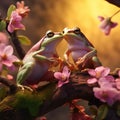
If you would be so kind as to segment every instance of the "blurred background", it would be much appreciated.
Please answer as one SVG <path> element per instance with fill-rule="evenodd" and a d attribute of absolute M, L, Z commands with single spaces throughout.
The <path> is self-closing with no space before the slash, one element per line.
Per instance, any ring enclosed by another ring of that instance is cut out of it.
<path fill-rule="evenodd" d="M 20 34 L 23 34 L 27 36 L 32 40 L 33 44 L 40 40 L 47 30 L 60 31 L 62 31 L 65 27 L 72 28 L 77 26 L 81 28 L 81 30 L 92 43 L 97 50 L 98 52 L 98 56 L 102 62 L 103 66 L 107 66 L 111 68 L 111 70 L 113 70 L 118 67 L 120 67 L 120 51 L 120 25 L 119 25 L 115 28 L 111 31 L 110 35 L 106 36 L 104 34 L 98 27 L 100 23 L 97 17 L 100 15 L 106 17 L 108 17 L 115 13 L 119 8 L 111 4 L 110 4 L 104 0 L 92 0 L 92 3 L 91 0 L 24 0 L 26 5 L 31 9 L 31 11 L 29 15 L 23 22 L 26 27 L 26 31 L 20 32 Z M 10 4 L 15 4 L 17 0 L 1 0 L 0 3 L 0 12 L 2 16 L 6 16 L 6 12 Z M 65 41 L 64 41 L 59 45 L 58 50 L 58 51 L 61 57 L 67 45 Z M 112 20 L 118 22 L 118 24 L 120 24 L 120 13 L 115 16 L 114 16 Z M 65 117 L 67 113 L 64 112 L 63 116 L 61 113 L 57 114 L 61 117 L 57 118 L 59 120 L 63 119 L 64 120 L 64 115 Z M 25 48 L 26 52 L 29 48 Z M 52 118 L 52 120 L 56 119 Z M 53 115 L 51 112 L 52 116 L 53 117 Z"/>

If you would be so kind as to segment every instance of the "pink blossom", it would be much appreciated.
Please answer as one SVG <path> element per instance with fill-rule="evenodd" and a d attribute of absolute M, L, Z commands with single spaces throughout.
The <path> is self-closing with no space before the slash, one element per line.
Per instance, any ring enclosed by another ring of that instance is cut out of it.
<path fill-rule="evenodd" d="M 9 80 L 13 80 L 13 76 L 9 74 L 7 74 L 7 79 Z"/>
<path fill-rule="evenodd" d="M 17 9 L 16 10 L 21 17 L 23 17 L 27 16 L 30 11 L 30 10 L 27 5 L 26 7 L 24 1 L 20 1 L 22 2 L 17 2 L 16 5 L 17 5 Z"/>
<path fill-rule="evenodd" d="M 120 101 L 120 78 L 115 79 L 112 75 L 109 75 L 110 71 L 110 69 L 106 67 L 101 66 L 96 68 L 94 69 L 96 70 L 92 69 L 91 69 L 87 72 L 94 78 L 88 79 L 87 83 L 88 81 L 88 84 L 93 84 L 97 82 L 99 86 L 100 87 L 93 87 L 94 94 L 96 98 L 100 99 L 101 101 L 106 103 L 110 105 L 113 105 L 116 101 Z M 120 72 L 118 72 L 119 78 L 120 76 Z"/>
<path fill-rule="evenodd" d="M 115 87 L 115 80 L 113 76 L 109 75 L 108 76 L 102 77 L 98 80 L 98 83 L 100 87 Z"/>
<path fill-rule="evenodd" d="M 101 22 L 100 26 L 98 27 L 106 34 L 104 35 L 109 35 L 110 32 L 112 28 L 116 27 L 118 24 L 116 22 L 112 22 L 110 17 L 105 18 L 101 16 L 98 16 L 98 18 Z"/>
<path fill-rule="evenodd" d="M 88 79 L 87 82 L 89 84 L 93 84 L 97 82 L 99 78 L 107 76 L 109 74 L 110 70 L 108 67 L 99 66 L 99 67 L 94 68 L 96 69 L 90 69 L 88 70 L 89 76 L 90 74 L 93 78 Z"/>
<path fill-rule="evenodd" d="M 11 34 L 14 30 L 22 29 L 23 31 L 25 28 L 25 26 L 21 23 L 22 19 L 22 17 L 17 13 L 19 12 L 13 11 L 11 15 L 10 21 L 8 26 L 8 30 Z"/>
<path fill-rule="evenodd" d="M 110 104 L 108 105 L 112 105 L 118 100 L 120 100 L 119 98 L 120 94 L 119 96 L 120 92 L 120 91 L 119 91 L 116 89 L 112 87 L 108 87 L 104 86 L 106 87 L 99 87 L 101 88 L 97 87 L 94 87 L 93 89 L 95 97 L 99 99 L 103 102 Z"/>
<path fill-rule="evenodd" d="M 8 44 L 9 40 L 6 34 L 2 32 L 0 32 L 0 43 Z"/>
<path fill-rule="evenodd" d="M 13 55 L 13 47 L 11 45 L 7 45 L 7 46 L 4 44 L 0 44 L 0 72 L 2 69 L 3 64 L 4 65 L 8 67 L 12 67 L 13 63 L 14 62 L 18 60 L 18 58 L 17 57 Z"/>
<path fill-rule="evenodd" d="M 70 71 L 69 70 L 67 66 L 64 67 L 62 72 L 56 72 L 54 73 L 54 77 L 59 80 L 58 83 L 58 87 L 60 87 L 65 84 L 69 82 Z"/>

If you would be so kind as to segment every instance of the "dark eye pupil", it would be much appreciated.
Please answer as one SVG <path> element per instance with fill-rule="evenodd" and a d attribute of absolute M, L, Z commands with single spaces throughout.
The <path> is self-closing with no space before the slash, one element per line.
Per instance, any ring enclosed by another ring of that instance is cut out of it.
<path fill-rule="evenodd" d="M 53 32 L 50 30 L 46 32 L 47 37 L 53 37 L 54 36 L 54 32 Z"/>
<path fill-rule="evenodd" d="M 81 36 L 81 37 L 85 37 L 83 33 L 81 32 L 80 28 L 76 27 L 74 30 L 74 33 Z"/>
<path fill-rule="evenodd" d="M 80 28 L 76 27 L 74 30 L 75 35 L 76 34 L 80 34 L 81 32 L 80 33 Z"/>

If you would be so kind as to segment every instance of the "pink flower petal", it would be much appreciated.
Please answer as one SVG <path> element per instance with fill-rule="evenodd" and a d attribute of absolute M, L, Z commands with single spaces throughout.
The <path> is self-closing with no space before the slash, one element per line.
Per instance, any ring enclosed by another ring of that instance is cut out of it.
<path fill-rule="evenodd" d="M 25 26 L 23 24 L 19 23 L 20 24 L 17 24 L 15 29 L 17 30 L 18 29 L 25 30 Z"/>
<path fill-rule="evenodd" d="M 14 30 L 21 29 L 25 29 L 25 26 L 21 23 L 22 19 L 22 18 L 18 13 L 17 11 L 13 11 L 11 15 L 10 21 L 8 25 L 8 30 L 9 32 L 13 32 Z"/>
<path fill-rule="evenodd" d="M 65 84 L 69 82 L 70 71 L 69 70 L 67 66 L 64 67 L 62 72 L 56 72 L 54 73 L 54 77 L 59 80 L 58 83 L 58 87 L 60 87 Z"/>
<path fill-rule="evenodd" d="M 104 19 L 104 17 L 100 16 L 98 16 L 98 19 L 101 21 L 105 20 Z"/>
<path fill-rule="evenodd" d="M 101 77 L 98 82 L 98 83 L 100 86 L 101 87 L 107 87 L 107 88 L 115 86 L 114 85 L 114 78 L 112 82 L 112 78 L 102 77 Z"/>
<path fill-rule="evenodd" d="M 71 73 L 70 72 L 67 66 L 64 67 L 62 72 L 67 75 L 67 74 Z"/>
<path fill-rule="evenodd" d="M 69 82 L 67 79 L 65 82 L 64 82 L 60 80 L 58 82 L 58 87 L 61 87 L 65 84 Z"/>
<path fill-rule="evenodd" d="M 14 30 L 15 28 L 13 25 L 9 24 L 8 26 L 8 30 L 11 34 Z"/>
<path fill-rule="evenodd" d="M 18 61 L 20 60 L 16 57 L 17 56 L 11 55 L 11 57 L 10 55 L 8 59 L 13 62 Z"/>
<path fill-rule="evenodd" d="M 105 18 L 100 16 L 99 19 L 102 19 L 100 20 L 101 22 L 101 23 L 99 27 L 105 34 L 105 35 L 109 35 L 110 32 L 112 28 L 116 27 L 117 25 L 117 23 L 116 22 L 112 22 L 110 17 L 108 17 L 104 19 Z"/>
<path fill-rule="evenodd" d="M 96 72 L 100 72 L 101 73 L 104 69 L 104 67 L 102 66 L 98 66 L 100 67 L 96 67 L 95 70 Z"/>
<path fill-rule="evenodd" d="M 12 65 L 12 62 L 8 59 L 4 60 L 3 59 L 2 64 L 3 64 L 9 67 L 13 66 Z"/>
<path fill-rule="evenodd" d="M 6 45 L 3 43 L 1 43 L 0 46 L 0 55 L 2 55 L 5 47 Z"/>
<path fill-rule="evenodd" d="M 96 71 L 92 69 L 89 69 L 88 72 L 91 76 L 96 77 Z"/>
<path fill-rule="evenodd" d="M 88 79 L 87 82 L 89 84 L 95 84 L 98 80 L 95 78 L 90 78 L 92 79 Z"/>
<path fill-rule="evenodd" d="M 110 72 L 110 68 L 106 67 L 104 68 L 102 68 L 101 71 L 101 75 L 102 77 L 107 76 Z"/>
<path fill-rule="evenodd" d="M 111 27 L 113 28 L 117 26 L 119 24 L 115 22 L 113 23 L 112 23 Z"/>
<path fill-rule="evenodd" d="M 61 78 L 62 80 L 62 73 L 60 72 L 55 72 L 54 75 L 55 78 L 60 80 Z"/>
<path fill-rule="evenodd" d="M 3 52 L 4 52 L 4 54 L 8 55 L 6 56 L 11 56 L 13 53 L 13 47 L 9 45 L 7 46 L 6 46 Z"/>
<path fill-rule="evenodd" d="M 95 87 L 93 89 L 95 97 L 99 99 L 103 102 L 106 102 L 110 105 L 114 104 L 118 99 L 119 92 L 114 88 L 110 87 L 109 89 L 106 87 L 101 88 Z"/>

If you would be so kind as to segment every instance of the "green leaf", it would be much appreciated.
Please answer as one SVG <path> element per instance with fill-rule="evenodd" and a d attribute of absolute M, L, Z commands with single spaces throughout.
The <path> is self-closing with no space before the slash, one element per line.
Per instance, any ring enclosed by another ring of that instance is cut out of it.
<path fill-rule="evenodd" d="M 21 35 L 19 35 L 18 38 L 21 44 L 26 45 L 26 46 L 31 45 L 31 41 L 28 37 Z"/>
<path fill-rule="evenodd" d="M 0 31 L 3 31 L 6 27 L 6 23 L 3 19 L 0 23 Z"/>
<path fill-rule="evenodd" d="M 12 4 L 13 5 L 10 5 L 9 9 L 8 7 L 7 16 L 8 21 L 9 20 L 12 12 L 15 10 L 16 10 L 16 6 Z"/>
<path fill-rule="evenodd" d="M 43 102 L 44 101 L 40 98 L 39 98 L 37 94 L 31 94 L 29 91 L 25 93 L 21 92 L 18 92 L 16 95 L 16 100 L 13 104 L 13 107 L 14 105 L 17 109 L 24 108 L 29 111 L 32 116 L 36 116 L 38 114 L 39 108 L 42 104 Z"/>
<path fill-rule="evenodd" d="M 101 120 L 105 119 L 106 116 L 108 112 L 108 107 L 105 103 L 104 105 L 101 105 L 98 110 L 97 117 L 96 115 L 96 120 Z"/>

